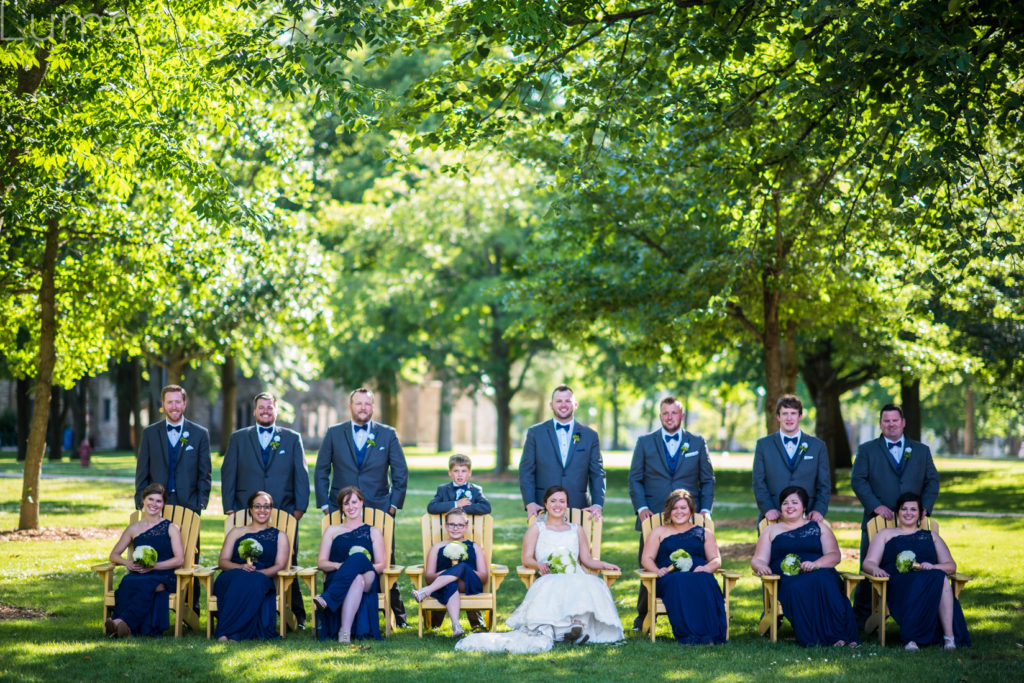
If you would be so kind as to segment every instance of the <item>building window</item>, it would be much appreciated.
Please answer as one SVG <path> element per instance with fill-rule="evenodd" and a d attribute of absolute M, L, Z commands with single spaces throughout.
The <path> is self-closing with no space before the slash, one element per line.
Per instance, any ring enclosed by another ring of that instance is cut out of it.
<path fill-rule="evenodd" d="M 103 398 L 103 421 L 109 423 L 111 420 L 111 398 Z"/>

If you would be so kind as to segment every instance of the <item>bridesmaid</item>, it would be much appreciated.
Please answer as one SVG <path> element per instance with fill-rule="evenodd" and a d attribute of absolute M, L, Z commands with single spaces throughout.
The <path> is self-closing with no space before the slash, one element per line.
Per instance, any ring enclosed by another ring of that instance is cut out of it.
<path fill-rule="evenodd" d="M 912 492 L 905 492 L 896 500 L 897 528 L 880 530 L 872 540 L 862 565 L 864 572 L 877 577 L 888 577 L 887 602 L 890 613 L 900 626 L 901 639 L 907 651 L 918 650 L 920 645 L 942 642 L 945 650 L 953 650 L 958 646 L 971 644 L 963 612 L 959 602 L 954 596 L 947 575 L 955 574 L 957 566 L 947 546 L 937 532 L 920 529 L 922 497 Z M 906 550 L 914 553 L 919 570 L 901 573 L 896 566 L 896 557 Z"/>
<path fill-rule="evenodd" d="M 663 600 L 676 640 L 684 644 L 726 643 L 727 625 L 723 594 L 713 574 L 722 564 L 714 534 L 693 524 L 694 499 L 688 491 L 678 488 L 668 496 L 663 513 L 662 525 L 654 528 L 646 541 L 642 556 L 642 564 L 645 570 L 657 573 L 657 596 Z M 681 571 L 676 568 L 670 555 L 680 548 L 688 553 L 692 562 L 691 569 Z"/>
<path fill-rule="evenodd" d="M 434 545 L 429 552 L 425 569 L 426 578 L 430 583 L 423 588 L 412 593 L 418 603 L 429 595 L 445 605 L 452 625 L 452 637 L 461 637 L 464 633 L 459 620 L 461 601 L 460 594 L 472 595 L 483 593 L 483 582 L 487 581 L 489 573 L 483 551 L 475 543 L 464 538 L 470 517 L 461 509 L 455 509 L 446 514 L 445 520 L 448 538 Z M 467 559 L 454 561 L 445 555 L 444 551 L 448 544 L 461 541 L 466 547 Z"/>
<path fill-rule="evenodd" d="M 780 521 L 766 527 L 758 539 L 750 566 L 757 575 L 780 574 L 779 601 L 796 634 L 797 642 L 804 646 L 825 645 L 844 646 L 859 646 L 857 627 L 851 604 L 843 592 L 842 579 L 834 568 L 841 560 L 837 541 L 826 521 L 812 522 L 805 519 L 808 497 L 806 491 L 799 486 L 789 486 L 780 493 Z M 800 560 L 799 573 L 791 577 L 781 571 L 782 560 L 789 554 L 796 554 Z"/>
<path fill-rule="evenodd" d="M 363 522 L 364 495 L 358 487 L 348 486 L 339 491 L 337 502 L 343 516 L 342 523 L 328 527 L 323 536 L 318 558 L 318 568 L 326 573 L 323 593 L 314 598 L 314 604 L 319 613 L 318 626 L 320 639 L 335 638 L 342 643 L 350 642 L 352 638 L 370 637 L 380 639 L 378 612 L 379 574 L 386 567 L 383 537 L 380 530 Z"/>
<path fill-rule="evenodd" d="M 252 521 L 246 526 L 233 528 L 225 537 L 218 563 L 221 572 L 214 583 L 213 592 L 217 598 L 218 614 L 216 634 L 219 642 L 279 638 L 276 627 L 276 588 L 272 577 L 288 566 L 290 552 L 287 535 L 270 526 L 269 521 L 273 508 L 273 501 L 270 493 L 258 491 L 249 496 L 247 505 Z M 247 538 L 256 541 L 262 548 L 259 556 L 249 561 L 241 556 L 239 547 Z"/>
<path fill-rule="evenodd" d="M 169 605 L 166 593 L 176 591 L 175 569 L 182 566 L 184 561 L 180 529 L 162 516 L 166 498 L 166 489 L 155 482 L 143 489 L 141 518 L 127 527 L 118 540 L 109 557 L 110 562 L 125 566 L 128 570 L 115 592 L 115 604 L 112 614 L 104 623 L 105 632 L 112 637 L 124 637 L 134 635 L 160 636 L 169 626 Z M 122 555 L 129 544 L 135 547 L 150 546 L 157 552 L 157 562 L 150 569 L 137 563 L 129 556 L 126 560 Z"/>

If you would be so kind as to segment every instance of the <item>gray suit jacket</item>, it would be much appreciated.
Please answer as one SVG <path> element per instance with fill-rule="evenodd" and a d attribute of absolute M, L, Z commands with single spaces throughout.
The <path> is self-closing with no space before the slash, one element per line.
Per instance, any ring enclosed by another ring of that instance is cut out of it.
<path fill-rule="evenodd" d="M 257 491 L 265 491 L 272 496 L 275 507 L 290 513 L 296 510 L 306 511 L 309 501 L 309 484 L 308 469 L 300 435 L 293 430 L 276 426 L 270 445 L 277 441 L 279 446 L 272 449 L 265 469 L 256 425 L 236 431 L 231 435 L 221 471 L 222 497 L 225 512 L 229 510 L 239 511 L 245 509 L 249 496 Z"/>
<path fill-rule="evenodd" d="M 177 448 L 178 452 L 175 469 L 177 501 L 199 514 L 207 506 L 211 489 L 211 463 L 208 431 L 203 427 L 186 419 L 183 423 L 182 432 Z M 158 483 L 167 486 L 169 474 L 169 458 L 166 420 L 162 420 L 144 429 L 136 466 L 135 490 L 135 502 L 137 509 L 142 507 L 142 492 L 150 483 Z"/>
<path fill-rule="evenodd" d="M 876 506 L 883 505 L 895 510 L 896 499 L 904 492 L 910 491 L 921 495 L 924 508 L 930 515 L 937 499 L 939 488 L 939 480 L 929 447 L 922 443 L 909 439 L 904 435 L 903 439 L 905 447 L 910 449 L 910 455 L 904 454 L 902 471 L 898 473 L 891 455 L 885 446 L 885 439 L 881 437 L 859 445 L 852 469 L 851 482 L 854 492 L 864 507 L 864 521 L 870 519 Z"/>
<path fill-rule="evenodd" d="M 628 477 L 630 498 L 636 512 L 646 506 L 655 514 L 661 514 L 666 500 L 672 491 L 681 488 L 690 492 L 694 498 L 698 512 L 705 509 L 711 511 L 713 507 L 715 480 L 714 474 L 705 440 L 701 437 L 684 430 L 679 433 L 681 441 L 676 469 L 674 475 L 669 469 L 662 431 L 660 429 L 639 438 L 635 446 Z M 641 528 L 638 519 L 636 529 Z"/>
<path fill-rule="evenodd" d="M 828 453 L 824 442 L 803 432 L 797 447 L 795 469 L 791 471 L 788 464 L 788 456 L 782 442 L 781 433 L 777 432 L 757 440 L 752 470 L 754 495 L 759 509 L 759 522 L 769 510 L 780 508 L 778 497 L 783 489 L 793 485 L 802 487 L 809 496 L 808 512 L 817 511 L 823 516 L 827 514 L 831 490 Z"/>
<path fill-rule="evenodd" d="M 345 421 L 328 429 L 319 449 L 314 473 L 317 507 L 328 505 L 331 510 L 337 509 L 337 493 L 346 486 L 357 486 L 363 492 L 365 506 L 386 511 L 392 506 L 399 510 L 403 505 L 407 487 L 408 473 L 403 451 L 394 428 L 372 421 L 368 424 L 374 441 L 373 445 L 367 442 L 365 458 L 361 468 L 357 466 L 355 445 L 353 439 L 351 421 Z"/>
<path fill-rule="evenodd" d="M 547 420 L 529 428 L 519 466 L 520 488 L 524 506 L 530 503 L 542 504 L 544 492 L 551 486 L 560 485 L 568 491 L 568 502 L 570 507 L 581 508 L 594 504 L 604 506 L 606 480 L 597 432 L 575 420 L 569 444 L 568 458 L 563 468 L 553 420 Z M 589 483 L 589 497 L 587 492 Z"/>

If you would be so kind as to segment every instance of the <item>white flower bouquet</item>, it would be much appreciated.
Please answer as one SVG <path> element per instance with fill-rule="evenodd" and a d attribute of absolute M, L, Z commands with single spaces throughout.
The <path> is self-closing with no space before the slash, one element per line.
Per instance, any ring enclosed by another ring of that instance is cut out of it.
<path fill-rule="evenodd" d="M 577 564 L 575 559 L 567 548 L 563 547 L 558 547 L 546 559 L 552 573 L 566 574 L 575 572 Z"/>
<path fill-rule="evenodd" d="M 916 560 L 916 554 L 912 551 L 906 550 L 899 553 L 896 558 L 896 568 L 899 573 L 906 573 L 916 569 L 919 569 L 920 567 Z"/>
<path fill-rule="evenodd" d="M 349 556 L 352 556 L 356 554 L 361 553 L 366 556 L 368 560 L 372 563 L 373 559 L 372 554 L 369 550 L 362 546 L 357 545 L 351 547 L 349 551 Z"/>
<path fill-rule="evenodd" d="M 159 558 L 157 552 L 152 546 L 142 545 L 134 548 L 132 555 L 133 562 L 146 568 L 150 568 L 154 567 Z"/>
<path fill-rule="evenodd" d="M 801 558 L 797 555 L 792 553 L 785 556 L 781 563 L 780 568 L 782 573 L 788 576 L 794 576 L 800 573 Z"/>
<path fill-rule="evenodd" d="M 454 541 L 446 544 L 443 550 L 443 555 L 452 562 L 455 563 L 468 559 L 468 550 L 466 545 L 461 542 Z"/>
<path fill-rule="evenodd" d="M 250 565 L 260 558 L 263 552 L 263 547 L 255 538 L 246 538 L 239 543 L 238 550 L 238 555 Z"/>
<path fill-rule="evenodd" d="M 691 555 L 686 551 L 682 549 L 677 549 L 670 554 L 669 559 L 672 561 L 674 568 L 682 572 L 686 572 L 692 570 L 693 562 Z"/>

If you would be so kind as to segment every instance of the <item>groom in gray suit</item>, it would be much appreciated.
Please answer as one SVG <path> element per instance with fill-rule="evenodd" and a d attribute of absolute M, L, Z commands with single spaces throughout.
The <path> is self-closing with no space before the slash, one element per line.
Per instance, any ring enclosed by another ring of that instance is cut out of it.
<path fill-rule="evenodd" d="M 519 476 L 522 499 L 528 516 L 536 515 L 544 509 L 541 504 L 544 492 L 551 486 L 560 485 L 568 491 L 568 506 L 586 510 L 591 516 L 600 519 L 605 496 L 606 481 L 597 433 L 592 429 L 575 421 L 574 412 L 577 406 L 571 389 L 564 384 L 554 390 L 549 404 L 553 412 L 553 419 L 531 426 L 528 431 L 519 465 Z"/>
<path fill-rule="evenodd" d="M 394 516 L 404 503 L 408 479 L 408 471 L 403 451 L 396 433 L 392 427 L 372 421 L 374 402 L 373 394 L 367 388 L 358 388 L 351 393 L 349 404 L 351 420 L 329 427 L 319 448 L 314 474 L 316 502 L 325 515 L 337 509 L 337 493 L 346 486 L 356 486 L 363 492 L 365 506 L 381 510 Z M 406 628 L 406 611 L 396 582 L 392 588 L 389 600 L 399 628 Z M 394 560 L 394 547 L 388 550 Z"/>
<path fill-rule="evenodd" d="M 788 486 L 801 486 L 809 495 L 808 520 L 817 522 L 822 520 L 827 513 L 831 490 L 828 453 L 823 441 L 801 432 L 799 425 L 802 414 L 802 403 L 795 395 L 783 395 L 777 400 L 776 414 L 781 430 L 757 440 L 752 471 L 754 495 L 759 509 L 758 523 L 763 517 L 775 522 L 780 516 L 778 496 Z"/>
<path fill-rule="evenodd" d="M 880 410 L 881 437 L 859 445 L 852 469 L 851 484 L 854 492 L 864 508 L 860 552 L 861 562 L 866 555 L 868 544 L 867 523 L 875 514 L 889 520 L 894 519 L 896 499 L 904 492 L 914 492 L 922 497 L 923 514 L 931 515 L 939 490 L 939 479 L 929 446 L 904 436 L 905 422 L 902 409 L 894 404 L 887 404 Z M 870 588 L 864 590 L 858 585 L 854 607 L 861 628 L 870 613 Z"/>
<path fill-rule="evenodd" d="M 642 522 L 655 514 L 661 514 L 670 493 L 677 489 L 685 489 L 692 494 L 699 512 L 709 515 L 713 505 L 715 478 L 705 440 L 701 437 L 681 429 L 684 413 L 683 406 L 675 397 L 669 396 L 660 402 L 660 417 L 662 428 L 639 438 L 635 447 L 628 477 L 630 498 L 637 515 L 636 530 L 641 530 Z M 634 630 L 639 630 L 646 615 L 648 598 L 645 587 L 641 586 L 637 604 L 638 616 L 634 623 Z M 643 551 L 643 538 L 641 534 L 638 561 Z"/>
<path fill-rule="evenodd" d="M 278 408 L 276 396 L 264 391 L 253 398 L 255 425 L 238 430 L 231 435 L 221 471 L 223 506 L 226 516 L 245 509 L 250 495 L 258 491 L 265 491 L 271 495 L 275 506 L 300 520 L 308 507 L 310 490 L 307 464 L 300 434 L 295 431 L 276 425 Z M 306 614 L 298 580 L 292 584 L 291 604 L 300 628 L 304 628 Z M 297 564 L 298 538 L 297 533 L 293 545 L 292 564 Z"/>

